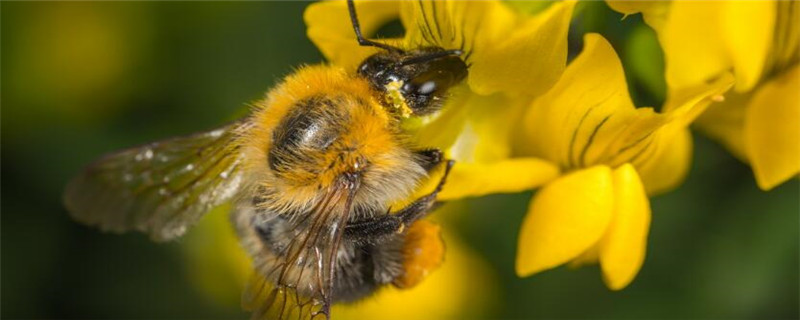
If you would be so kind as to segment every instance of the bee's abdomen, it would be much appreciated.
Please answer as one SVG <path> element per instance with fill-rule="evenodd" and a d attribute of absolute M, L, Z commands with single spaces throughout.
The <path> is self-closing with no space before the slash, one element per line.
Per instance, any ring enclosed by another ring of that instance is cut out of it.
<path fill-rule="evenodd" d="M 379 243 L 358 243 L 350 241 L 344 241 L 339 248 L 340 254 L 337 254 L 333 299 L 334 302 L 350 302 L 355 301 L 371 294 L 379 287 L 390 283 L 403 273 L 403 257 L 402 250 L 403 240 L 401 235 L 397 235 L 384 239 Z M 265 255 L 274 255 L 278 260 L 282 261 L 286 259 L 287 249 L 296 236 L 306 231 L 291 228 L 289 222 L 283 215 L 274 215 L 272 219 L 266 220 L 252 225 L 260 243 L 256 251 L 261 258 Z M 310 261 L 305 267 L 313 270 L 315 262 Z M 312 256 L 311 251 L 306 256 Z"/>
<path fill-rule="evenodd" d="M 270 168 L 277 176 L 282 177 L 290 174 L 297 174 L 299 170 L 314 174 L 321 169 L 316 167 L 329 147 L 341 136 L 343 128 L 341 110 L 337 105 L 338 101 L 331 97 L 317 96 L 298 101 L 292 109 L 274 130 L 272 136 L 272 145 L 268 152 L 268 160 Z"/>

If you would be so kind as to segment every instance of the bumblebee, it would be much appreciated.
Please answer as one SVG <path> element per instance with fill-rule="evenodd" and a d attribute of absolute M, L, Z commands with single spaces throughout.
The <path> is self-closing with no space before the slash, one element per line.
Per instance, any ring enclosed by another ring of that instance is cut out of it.
<path fill-rule="evenodd" d="M 440 263 L 444 249 L 436 226 L 421 219 L 431 212 L 453 162 L 445 159 L 440 150 L 413 145 L 400 126 L 403 119 L 435 114 L 447 97 L 448 89 L 459 84 L 467 76 L 467 65 L 460 57 L 464 52 L 431 46 L 405 50 L 363 37 L 352 0 L 348 0 L 349 14 L 359 45 L 377 47 L 380 51 L 366 59 L 353 74 L 329 65 L 302 67 L 269 92 L 248 117 L 214 130 L 152 143 L 106 155 L 89 166 L 68 184 L 64 198 L 66 208 L 75 220 L 111 232 L 141 231 L 160 242 L 180 237 L 210 209 L 228 201 L 234 204 L 232 219 L 242 243 L 254 261 L 255 274 L 243 297 L 243 306 L 253 311 L 253 318 L 279 319 L 294 318 L 330 318 L 330 304 L 360 300 L 386 284 L 404 288 L 413 286 Z M 399 209 L 389 205 L 407 198 L 435 169 L 445 171 L 434 190 Z"/>

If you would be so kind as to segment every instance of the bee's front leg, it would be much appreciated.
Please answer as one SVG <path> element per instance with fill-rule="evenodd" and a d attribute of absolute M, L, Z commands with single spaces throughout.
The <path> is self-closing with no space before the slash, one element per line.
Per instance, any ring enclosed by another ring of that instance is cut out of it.
<path fill-rule="evenodd" d="M 446 164 L 445 171 L 435 190 L 428 194 L 420 198 L 393 214 L 382 214 L 376 215 L 372 218 L 354 222 L 346 225 L 344 237 L 358 241 L 370 242 L 371 240 L 402 231 L 416 221 L 428 214 L 433 208 L 436 203 L 436 197 L 443 187 L 447 177 L 454 163 L 454 160 L 448 160 Z"/>
<path fill-rule="evenodd" d="M 414 151 L 415 158 L 417 163 L 423 168 L 427 171 L 430 171 L 440 164 L 444 159 L 444 155 L 442 151 L 438 149 L 432 148 L 434 149 L 426 149 Z"/>

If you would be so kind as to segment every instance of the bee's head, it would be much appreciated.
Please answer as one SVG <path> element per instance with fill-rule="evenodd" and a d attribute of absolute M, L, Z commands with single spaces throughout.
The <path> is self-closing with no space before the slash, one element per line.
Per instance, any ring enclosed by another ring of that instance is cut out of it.
<path fill-rule="evenodd" d="M 358 73 L 369 81 L 373 88 L 384 93 L 391 102 L 407 106 L 410 114 L 417 115 L 425 115 L 436 111 L 440 108 L 448 89 L 460 83 L 467 75 L 467 66 L 459 56 L 460 50 L 447 50 L 437 47 L 425 47 L 411 51 L 389 50 L 370 56 L 358 67 Z"/>
<path fill-rule="evenodd" d="M 460 83 L 467 75 L 467 65 L 459 56 L 463 53 L 459 50 L 446 50 L 439 47 L 425 47 L 409 51 L 404 50 L 387 44 L 366 39 L 361 32 L 353 0 L 347 2 L 352 25 L 359 45 L 376 47 L 386 50 L 368 57 L 358 68 L 358 73 L 369 81 L 374 89 L 384 93 L 391 104 L 400 110 L 401 115 L 405 117 L 413 115 L 419 116 L 432 113 L 440 108 L 448 89 Z"/>

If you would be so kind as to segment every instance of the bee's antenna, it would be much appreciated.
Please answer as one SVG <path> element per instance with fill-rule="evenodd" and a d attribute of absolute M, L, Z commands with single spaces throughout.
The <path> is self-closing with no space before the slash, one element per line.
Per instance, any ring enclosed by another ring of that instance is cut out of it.
<path fill-rule="evenodd" d="M 440 51 L 427 54 L 404 60 L 400 62 L 400 66 L 408 65 L 430 61 L 449 56 L 460 56 L 463 52 L 457 48 L 452 50 Z"/>
<path fill-rule="evenodd" d="M 366 39 L 362 34 L 355 9 L 354 0 L 347 0 L 348 7 L 351 21 L 353 28 L 355 32 L 358 43 L 362 46 L 371 46 L 381 48 L 390 51 L 398 52 L 402 53 L 405 52 L 401 49 L 387 44 L 381 43 Z"/>

